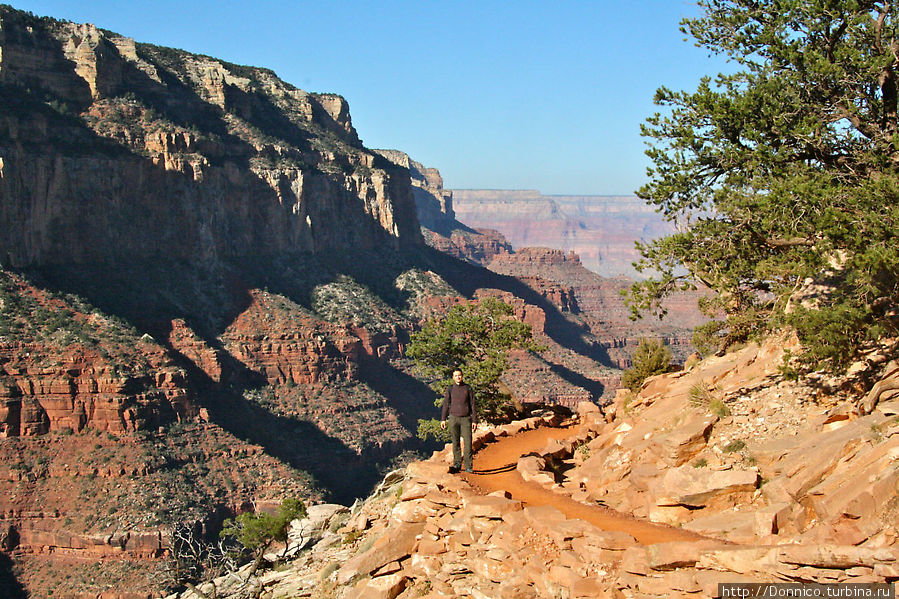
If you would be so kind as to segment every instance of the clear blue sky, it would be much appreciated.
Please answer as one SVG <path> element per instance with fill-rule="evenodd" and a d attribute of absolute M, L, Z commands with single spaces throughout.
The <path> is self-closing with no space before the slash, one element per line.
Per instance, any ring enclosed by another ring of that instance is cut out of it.
<path fill-rule="evenodd" d="M 231 62 L 271 68 L 284 80 L 308 91 L 340 93 L 349 101 L 353 122 L 367 147 L 400 149 L 427 165 L 439 168 L 449 188 L 536 188 L 547 194 L 629 194 L 644 181 L 646 162 L 638 125 L 653 112 L 652 95 L 661 84 L 677 89 L 694 89 L 701 75 L 720 72 L 724 63 L 686 40 L 677 28 L 681 18 L 698 12 L 692 0 L 582 1 L 517 0 L 438 1 L 420 0 L 316 1 L 260 0 L 256 2 L 169 0 L 0 0 L 37 14 L 93 24 L 142 41 L 214 56 Z"/>

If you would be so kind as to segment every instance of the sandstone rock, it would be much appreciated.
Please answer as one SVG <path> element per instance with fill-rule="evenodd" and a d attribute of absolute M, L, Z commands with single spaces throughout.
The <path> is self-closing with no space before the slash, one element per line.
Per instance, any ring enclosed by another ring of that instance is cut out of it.
<path fill-rule="evenodd" d="M 338 515 L 350 512 L 346 507 L 338 504 L 318 504 L 307 507 L 307 512 L 304 519 L 292 521 L 288 536 L 288 552 L 298 550 L 313 545 L 323 537 L 331 521 Z"/>
<path fill-rule="evenodd" d="M 368 551 L 346 562 L 337 573 L 337 579 L 340 584 L 346 584 L 356 577 L 369 574 L 387 563 L 401 559 L 410 555 L 418 541 L 417 537 L 424 530 L 424 525 L 420 523 L 405 523 L 388 530 L 386 534 L 379 538 Z"/>
<path fill-rule="evenodd" d="M 397 504 L 391 511 L 391 518 L 396 521 L 408 523 L 423 522 L 430 516 L 436 515 L 437 511 L 434 505 L 426 501 L 418 500 L 420 501 L 407 501 Z"/>
<path fill-rule="evenodd" d="M 446 477 L 447 473 L 446 467 L 440 464 L 430 461 L 418 461 L 410 463 L 407 467 L 407 471 L 410 477 L 422 481 L 435 481 Z"/>
<path fill-rule="evenodd" d="M 648 508 L 647 518 L 652 522 L 674 526 L 680 526 L 689 521 L 694 517 L 692 510 L 682 505 L 659 505 L 651 504 Z"/>
<path fill-rule="evenodd" d="M 497 560 L 487 557 L 475 556 L 470 558 L 471 568 L 474 573 L 488 580 L 495 582 L 502 582 L 512 579 L 516 574 L 516 563 L 511 560 Z"/>
<path fill-rule="evenodd" d="M 693 531 L 703 535 L 738 543 L 750 543 L 773 533 L 774 528 L 775 514 L 769 513 L 744 511 L 736 512 L 728 510 L 723 512 L 714 513 L 698 517 L 684 524 L 684 529 Z"/>
<path fill-rule="evenodd" d="M 500 519 L 509 512 L 518 511 L 522 509 L 522 502 L 502 497 L 488 496 L 479 497 L 475 496 L 466 499 L 463 503 L 464 508 L 467 514 L 474 517 L 482 517 L 494 519 Z"/>
<path fill-rule="evenodd" d="M 650 560 L 647 548 L 641 547 L 629 547 L 623 551 L 620 567 L 622 572 L 625 572 L 644 576 L 648 574 L 650 570 Z"/>
<path fill-rule="evenodd" d="M 699 561 L 703 552 L 719 545 L 713 541 L 698 541 L 694 542 L 674 541 L 676 542 L 655 543 L 646 547 L 647 563 L 648 567 L 653 570 L 671 570 L 686 567 L 691 567 Z"/>
<path fill-rule="evenodd" d="M 650 483 L 650 491 L 654 497 L 657 505 L 681 505 L 701 507 L 713 498 L 731 493 L 751 491 L 756 488 L 759 477 L 757 471 L 745 470 L 714 471 L 704 468 L 695 468 L 689 465 L 669 469 L 664 476 Z"/>
<path fill-rule="evenodd" d="M 883 506 L 896 497 L 899 480 L 899 472 L 890 467 L 899 456 L 899 436 L 894 436 L 870 448 L 863 448 L 850 459 L 840 464 L 823 481 L 807 490 L 808 503 L 813 509 L 816 517 L 822 521 L 834 521 L 842 515 L 851 518 L 869 520 Z"/>
<path fill-rule="evenodd" d="M 361 581 L 354 588 L 354 593 L 350 596 L 354 599 L 395 599 L 405 588 L 408 580 L 403 574 L 392 574 Z"/>
<path fill-rule="evenodd" d="M 896 565 L 899 561 L 899 548 L 873 548 L 850 546 L 828 545 L 813 546 L 795 545 L 786 545 L 778 548 L 777 555 L 778 560 L 785 563 L 820 568 L 836 568 L 843 569 L 860 566 L 872 567 L 877 564 Z"/>
<path fill-rule="evenodd" d="M 771 573 L 778 565 L 778 548 L 762 547 L 722 547 L 715 549 L 703 550 L 696 565 L 701 568 L 723 570 L 743 574 Z"/>
<path fill-rule="evenodd" d="M 710 414 L 697 414 L 670 432 L 654 437 L 652 441 L 652 448 L 667 463 L 674 466 L 680 466 L 691 459 L 704 448 L 714 424 L 718 421 L 718 417 Z"/>
<path fill-rule="evenodd" d="M 405 486 L 401 495 L 400 496 L 400 501 L 410 501 L 423 498 L 430 492 L 435 489 L 436 485 L 429 483 L 415 481 Z"/>
<path fill-rule="evenodd" d="M 545 460 L 541 457 L 533 455 L 520 457 L 517 463 L 516 469 L 525 481 L 529 481 L 542 474 L 545 467 Z"/>

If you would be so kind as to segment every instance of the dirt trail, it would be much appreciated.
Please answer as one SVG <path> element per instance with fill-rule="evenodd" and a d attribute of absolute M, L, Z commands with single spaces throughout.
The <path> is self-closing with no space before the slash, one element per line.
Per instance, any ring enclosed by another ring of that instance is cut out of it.
<path fill-rule="evenodd" d="M 632 517 L 602 506 L 586 505 L 546 489 L 537 484 L 525 482 L 514 468 L 519 457 L 543 448 L 550 439 L 565 439 L 573 434 L 573 429 L 541 427 L 511 436 L 502 438 L 481 448 L 474 456 L 474 474 L 465 475 L 470 484 L 486 494 L 498 490 L 508 491 L 514 499 L 520 500 L 527 506 L 550 505 L 558 509 L 568 517 L 587 521 L 604 530 L 622 531 L 632 535 L 642 544 L 648 544 L 671 541 L 693 541 L 704 538 L 695 534 L 668 526 L 637 520 Z"/>

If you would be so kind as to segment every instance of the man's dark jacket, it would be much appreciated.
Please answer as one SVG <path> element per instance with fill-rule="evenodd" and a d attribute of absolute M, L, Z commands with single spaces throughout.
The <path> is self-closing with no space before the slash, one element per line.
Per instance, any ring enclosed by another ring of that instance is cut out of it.
<path fill-rule="evenodd" d="M 470 416 L 473 423 L 477 422 L 475 397 L 469 385 L 463 383 L 460 385 L 454 384 L 447 388 L 441 410 L 441 420 L 446 420 L 448 415 L 459 416 Z"/>

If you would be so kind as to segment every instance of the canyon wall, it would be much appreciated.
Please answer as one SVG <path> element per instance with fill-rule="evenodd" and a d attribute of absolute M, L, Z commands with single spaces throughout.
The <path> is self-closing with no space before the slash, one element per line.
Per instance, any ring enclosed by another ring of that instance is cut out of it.
<path fill-rule="evenodd" d="M 4 197 L 0 217 L 5 230 L 0 249 L 5 264 L 17 267 L 55 263 L 120 261 L 126 255 L 131 258 L 212 259 L 238 255 L 305 251 L 320 252 L 339 248 L 414 245 L 421 241 L 407 169 L 400 168 L 362 146 L 351 123 L 346 102 L 337 95 L 308 93 L 282 81 L 267 69 L 245 67 L 190 53 L 139 43 L 93 26 L 37 18 L 5 7 L 0 14 L 0 193 Z"/>

